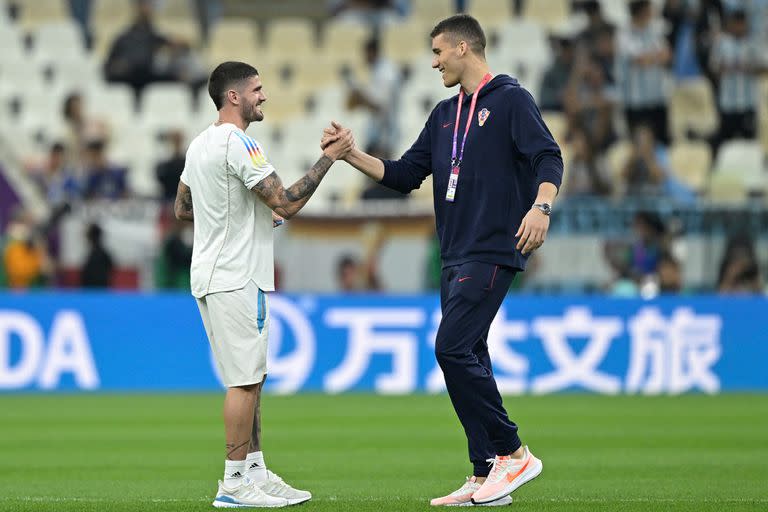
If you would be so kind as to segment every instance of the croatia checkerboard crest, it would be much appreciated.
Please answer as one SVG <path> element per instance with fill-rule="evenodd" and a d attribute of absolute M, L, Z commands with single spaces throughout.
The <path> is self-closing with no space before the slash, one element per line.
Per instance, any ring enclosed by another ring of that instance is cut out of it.
<path fill-rule="evenodd" d="M 478 112 L 478 122 L 479 126 L 483 126 L 490 114 L 489 110 L 485 108 L 484 108 Z"/>

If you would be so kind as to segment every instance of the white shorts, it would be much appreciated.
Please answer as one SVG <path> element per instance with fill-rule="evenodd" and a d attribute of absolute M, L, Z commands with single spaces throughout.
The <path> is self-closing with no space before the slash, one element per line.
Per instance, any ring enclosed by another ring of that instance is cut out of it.
<path fill-rule="evenodd" d="M 269 325 L 269 315 L 267 295 L 252 280 L 245 287 L 234 291 L 214 293 L 196 299 L 219 373 L 226 387 L 244 386 L 262 382 L 266 373 L 267 344 Z"/>

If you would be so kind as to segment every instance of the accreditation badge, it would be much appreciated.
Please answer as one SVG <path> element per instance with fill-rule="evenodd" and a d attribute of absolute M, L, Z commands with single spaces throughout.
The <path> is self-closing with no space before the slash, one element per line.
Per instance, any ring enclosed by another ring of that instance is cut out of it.
<path fill-rule="evenodd" d="M 458 182 L 459 174 L 459 167 L 460 166 L 456 165 L 452 167 L 451 173 L 449 177 L 448 185 L 446 195 L 446 201 L 450 202 L 454 202 Z"/>

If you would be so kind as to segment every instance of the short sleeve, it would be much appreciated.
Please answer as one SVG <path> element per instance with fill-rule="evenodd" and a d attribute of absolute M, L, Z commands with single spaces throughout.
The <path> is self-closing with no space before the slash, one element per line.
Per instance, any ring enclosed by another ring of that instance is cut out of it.
<path fill-rule="evenodd" d="M 180 176 L 180 181 L 189 187 L 188 176 L 186 164 Z"/>
<path fill-rule="evenodd" d="M 243 183 L 250 190 L 257 184 L 266 177 L 275 171 L 274 167 L 270 163 L 261 145 L 251 137 L 237 131 L 233 131 L 229 139 L 228 155 L 227 159 L 233 172 Z"/>

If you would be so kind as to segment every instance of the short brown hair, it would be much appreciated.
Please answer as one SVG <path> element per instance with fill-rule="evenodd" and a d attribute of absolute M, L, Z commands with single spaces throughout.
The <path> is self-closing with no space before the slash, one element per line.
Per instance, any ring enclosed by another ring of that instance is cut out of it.
<path fill-rule="evenodd" d="M 463 40 L 467 43 L 472 51 L 477 54 L 484 57 L 485 53 L 486 39 L 484 32 L 478 21 L 473 17 L 467 14 L 457 14 L 441 21 L 434 27 L 429 36 L 433 38 L 441 34 L 446 34 L 456 43 Z"/>

